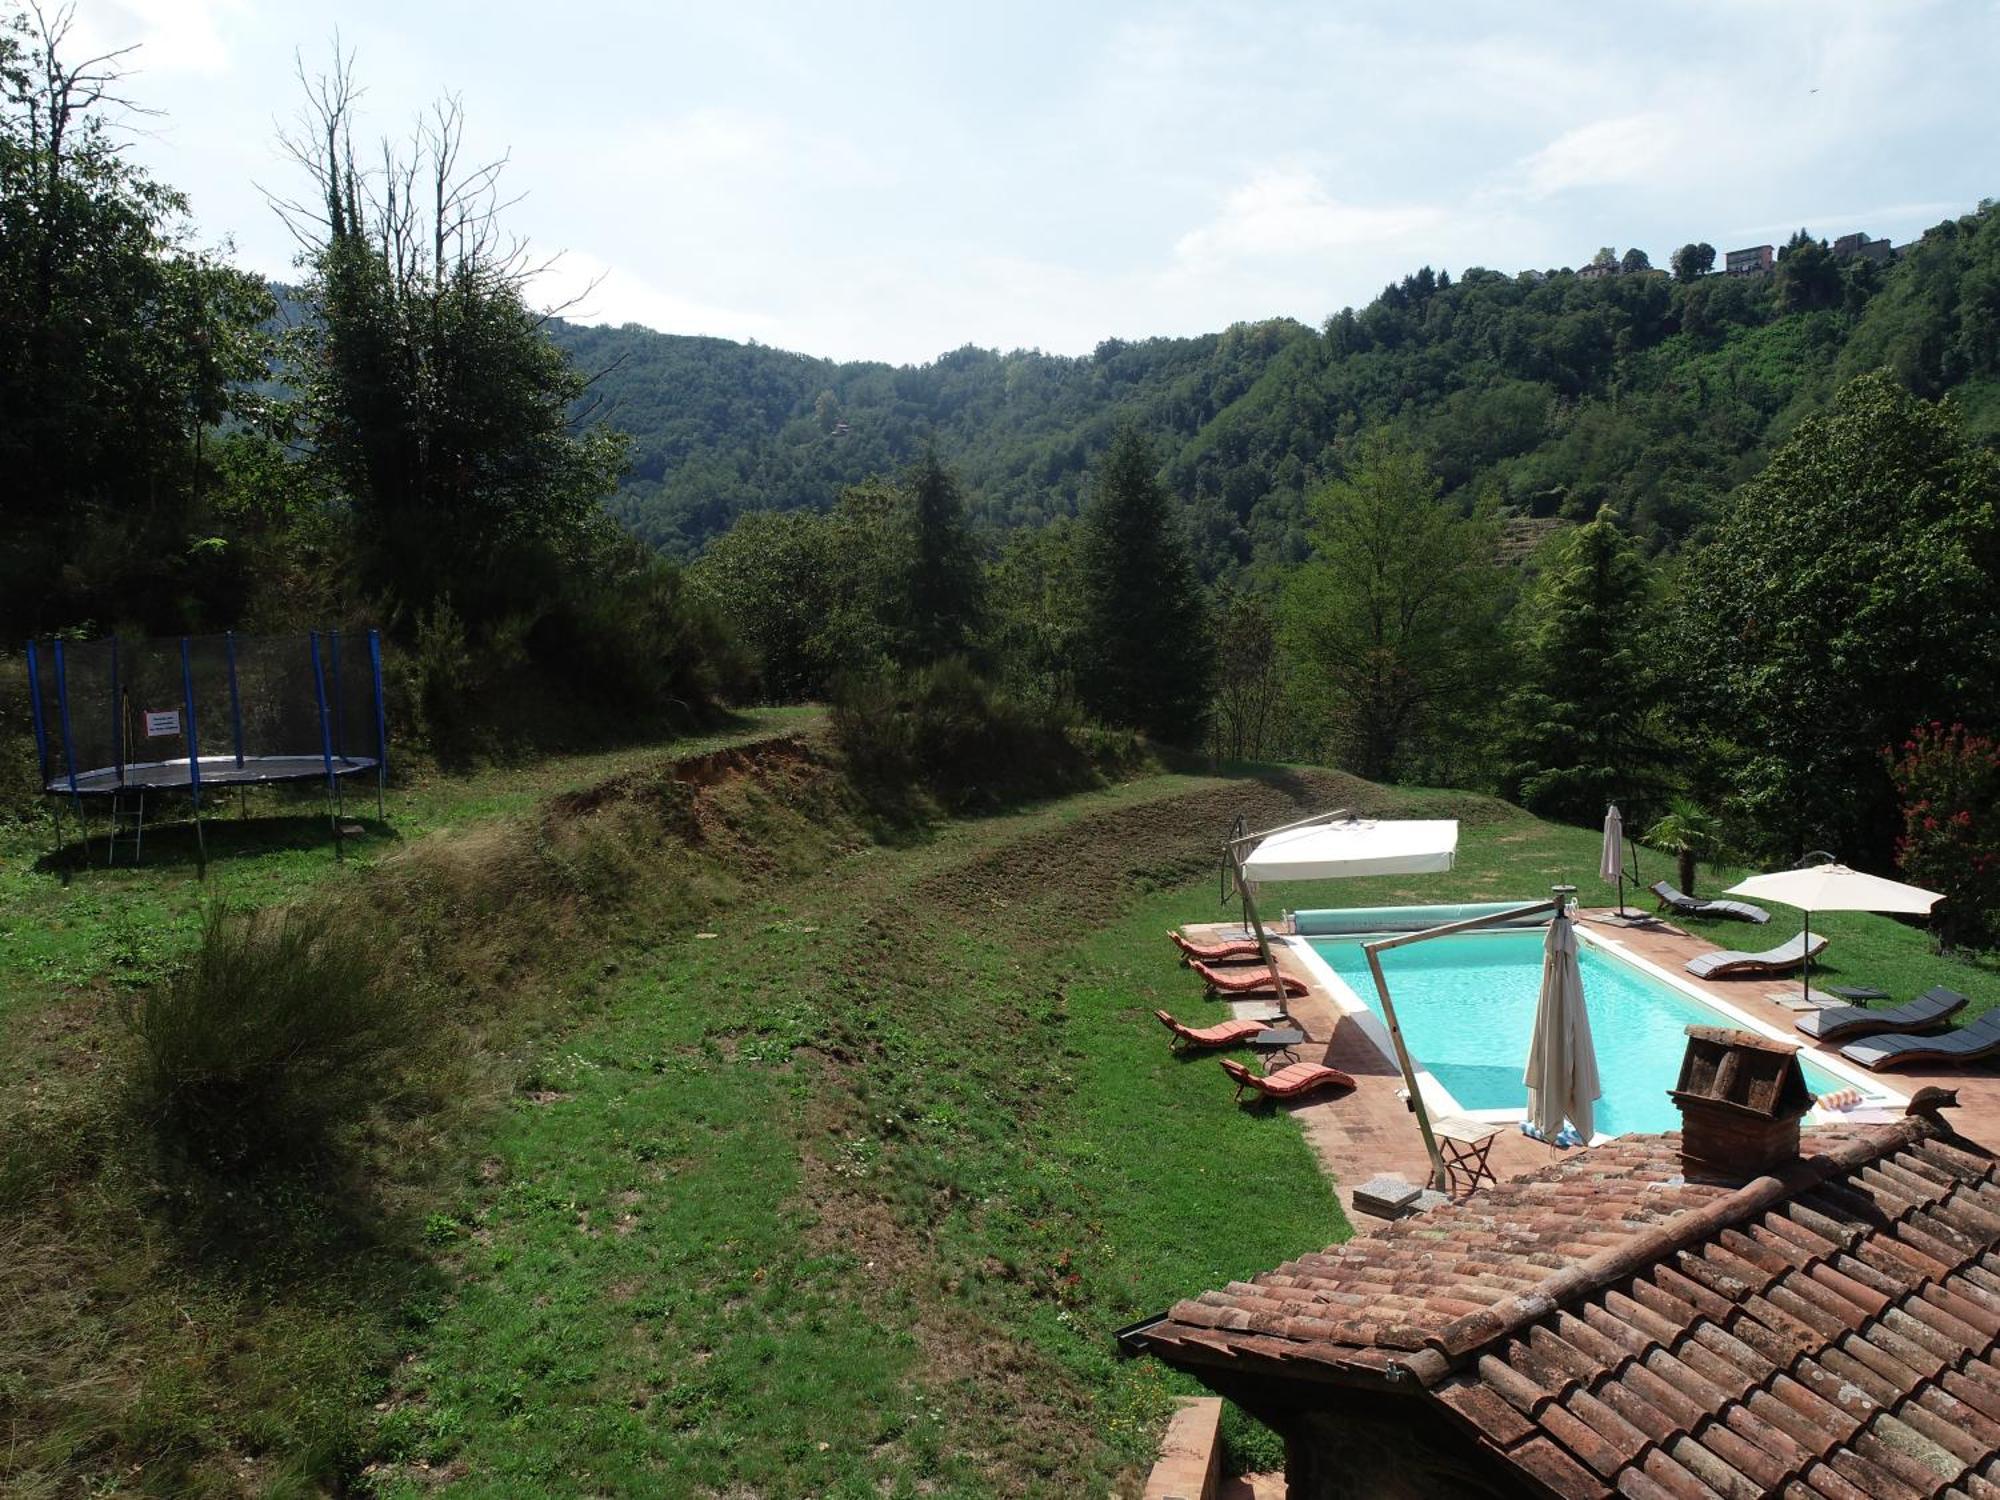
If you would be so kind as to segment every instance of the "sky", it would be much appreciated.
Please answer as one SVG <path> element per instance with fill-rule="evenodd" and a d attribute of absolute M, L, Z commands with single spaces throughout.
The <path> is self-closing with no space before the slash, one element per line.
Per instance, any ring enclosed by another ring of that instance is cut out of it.
<path fill-rule="evenodd" d="M 556 260 L 536 292 L 575 319 L 758 342 L 817 355 L 921 363 L 964 344 L 1084 354 L 1105 338 L 1195 334 L 1280 315 L 1316 324 L 1420 266 L 1511 270 L 1585 264 L 1600 245 L 1642 247 L 1659 266 L 1690 239 L 1728 248 L 1862 229 L 1900 242 L 2000 191 L 1999 4 L 1988 0 L 1656 0 L 1650 4 L 1481 3 L 1140 5 L 1099 0 L 813 5 L 596 0 L 570 7 L 491 0 L 77 0 L 80 43 L 137 47 L 129 92 L 165 115 L 135 123 L 133 156 L 190 197 L 200 239 L 230 242 L 241 265 L 291 276 L 293 244 L 260 193 L 301 187 L 275 140 L 299 112 L 298 65 L 322 71 L 338 38 L 354 55 L 367 137 L 400 136 L 440 93 L 462 97 L 472 154 L 509 157 L 507 227 Z"/>

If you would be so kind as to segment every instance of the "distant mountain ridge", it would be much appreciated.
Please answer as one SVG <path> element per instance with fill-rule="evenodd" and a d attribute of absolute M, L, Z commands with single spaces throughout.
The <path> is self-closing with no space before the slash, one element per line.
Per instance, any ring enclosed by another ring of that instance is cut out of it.
<path fill-rule="evenodd" d="M 1157 442 L 1171 486 L 1187 505 L 1203 569 L 1213 577 L 1302 557 L 1304 495 L 1340 465 L 1344 443 L 1366 428 L 1392 424 L 1426 447 L 1453 497 L 1492 496 L 1513 514 L 1587 516 L 1607 504 L 1652 545 L 1669 546 L 1698 526 L 1718 497 L 1757 470 L 1770 446 L 1850 375 L 1885 366 L 1921 395 L 1957 394 L 1975 434 L 2000 436 L 2000 214 L 1985 206 L 1934 228 L 1893 265 L 1795 236 L 1770 274 L 1712 274 L 1684 284 L 1663 276 L 1466 272 L 1456 280 L 1425 268 L 1315 329 L 1281 318 L 1191 338 L 1108 341 L 1080 358 L 963 347 L 920 367 L 830 360 L 711 338 L 552 322 L 551 334 L 596 381 L 597 416 L 633 434 L 632 469 L 609 508 L 657 547 L 689 557 L 748 509 L 827 508 L 845 485 L 906 466 L 930 442 L 965 479 L 979 517 L 997 527 L 1040 524 L 1077 509 L 1090 463 L 1122 420 L 1137 421 Z"/>

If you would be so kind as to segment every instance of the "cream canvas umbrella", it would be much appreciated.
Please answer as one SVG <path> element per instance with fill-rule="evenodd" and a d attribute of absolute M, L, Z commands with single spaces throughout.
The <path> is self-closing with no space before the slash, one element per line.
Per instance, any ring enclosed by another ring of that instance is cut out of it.
<path fill-rule="evenodd" d="M 1942 894 L 1860 872 L 1841 864 L 1828 862 L 1797 869 L 1769 872 L 1748 878 L 1729 889 L 1729 894 L 1751 896 L 1800 908 L 1804 912 L 1803 943 L 1806 954 L 1802 968 L 1802 995 L 1809 996 L 1810 952 L 1810 918 L 1813 911 L 1862 911 L 1927 915 Z"/>
<path fill-rule="evenodd" d="M 1594 1103 L 1602 1094 L 1579 966 L 1577 940 L 1566 906 L 1561 906 L 1550 924 L 1545 944 L 1544 969 L 1531 1046 L 1524 1074 L 1529 1097 L 1524 1125 L 1538 1138 L 1555 1141 L 1566 1120 L 1574 1126 L 1582 1144 L 1587 1144 L 1594 1133 Z"/>
<path fill-rule="evenodd" d="M 1616 805 L 1612 803 L 1608 808 L 1604 823 L 1600 873 L 1601 879 L 1617 884 L 1618 894 L 1617 916 L 1621 919 L 1626 917 L 1622 885 L 1624 870 L 1622 817 Z"/>

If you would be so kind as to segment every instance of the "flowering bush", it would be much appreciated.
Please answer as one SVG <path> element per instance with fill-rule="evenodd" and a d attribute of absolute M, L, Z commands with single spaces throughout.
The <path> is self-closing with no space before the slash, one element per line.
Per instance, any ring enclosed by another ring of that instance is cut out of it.
<path fill-rule="evenodd" d="M 1912 882 L 1945 893 L 1933 916 L 1938 939 L 1946 947 L 1983 946 L 2000 937 L 2000 746 L 1991 738 L 1970 732 L 1961 724 L 1932 723 L 1918 728 L 1900 747 L 1885 756 L 1902 805 L 1903 831 L 1897 842 L 1897 865 Z"/>

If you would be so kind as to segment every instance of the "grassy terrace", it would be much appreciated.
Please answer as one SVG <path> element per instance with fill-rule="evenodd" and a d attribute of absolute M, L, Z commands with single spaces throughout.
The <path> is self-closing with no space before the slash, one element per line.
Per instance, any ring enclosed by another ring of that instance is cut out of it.
<path fill-rule="evenodd" d="M 483 1056 L 457 1114 L 381 1126 L 361 1146 L 380 1181 L 357 1201 L 378 1226 L 300 1264 L 221 1264 L 158 1229 L 144 1212 L 65 1199 L 0 1202 L 0 1245 L 17 1252 L 0 1274 L 0 1373 L 0 1422 L 0 1486 L 10 1493 L 319 1490 L 354 1475 L 387 1494 L 1057 1494 L 1129 1482 L 1148 1459 L 1178 1376 L 1111 1357 L 1110 1331 L 1196 1291 L 1346 1235 L 1334 1196 L 1288 1118 L 1237 1111 L 1213 1062 L 1174 1060 L 1149 1010 L 1204 1016 L 1194 980 L 1171 962 L 1162 928 L 1215 915 L 1213 841 L 1239 806 L 1271 821 L 1334 802 L 1464 820 L 1460 867 L 1449 876 L 1288 888 L 1291 906 L 1536 896 L 1566 878 L 1597 904 L 1596 838 L 1466 794 L 1380 791 L 1324 773 L 1145 777 L 1022 812 L 883 841 L 818 772 L 793 767 L 708 793 L 729 815 L 704 833 L 704 865 L 673 864 L 638 839 L 619 919 L 523 943 L 484 967 L 466 938 L 439 960 L 531 995 L 538 1020 L 467 1033 Z M 60 884 L 34 869 L 32 839 L 7 849 L 3 1103 L 22 1109 L 29 1091 L 93 1086 L 63 1055 L 117 1056 L 108 1001 L 176 956 L 202 900 L 189 868 L 166 861 Z M 635 753 L 424 785 L 398 795 L 391 822 L 425 851 L 474 855 L 561 793 L 647 766 Z M 2000 973 L 1931 958 L 1922 934 L 1882 918 L 1832 916 L 1829 973 L 1904 992 L 1954 982 L 1983 1007 L 2000 1000 Z M 286 901 L 369 875 L 366 858 L 341 867 L 302 835 L 217 862 L 209 884 L 245 900 Z M 1277 1461 L 1247 1424 L 1231 1424 L 1239 1464 Z M 48 1268 L 65 1254 L 81 1269 L 65 1283 Z M 795 727 L 767 718 L 742 736 Z"/>

